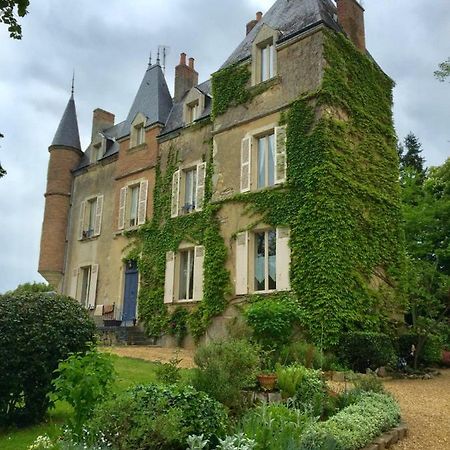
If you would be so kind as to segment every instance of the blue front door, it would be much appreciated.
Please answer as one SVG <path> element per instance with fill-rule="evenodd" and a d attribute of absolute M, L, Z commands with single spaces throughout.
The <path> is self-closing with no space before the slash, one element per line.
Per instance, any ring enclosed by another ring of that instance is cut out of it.
<path fill-rule="evenodd" d="M 137 265 L 135 261 L 129 261 L 126 266 L 125 277 L 124 302 L 123 312 L 122 319 L 125 325 L 132 325 L 136 318 L 137 295 L 138 287 L 138 272 Z"/>

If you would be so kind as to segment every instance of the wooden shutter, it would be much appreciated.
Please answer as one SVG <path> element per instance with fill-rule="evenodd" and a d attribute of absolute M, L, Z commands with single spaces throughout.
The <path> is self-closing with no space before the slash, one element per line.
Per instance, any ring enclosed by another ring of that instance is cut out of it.
<path fill-rule="evenodd" d="M 139 197 L 138 214 L 138 223 L 136 224 L 140 225 L 144 224 L 146 220 L 147 205 L 148 189 L 148 180 L 145 180 L 140 183 Z"/>
<path fill-rule="evenodd" d="M 203 272 L 204 256 L 205 250 L 203 246 L 196 246 L 194 253 L 194 279 L 193 294 L 193 298 L 195 301 L 199 301 L 203 299 Z"/>
<path fill-rule="evenodd" d="M 175 253 L 171 251 L 166 253 L 166 264 L 165 277 L 164 300 L 164 304 L 169 304 L 173 302 L 174 296 L 174 290 L 175 268 Z"/>
<path fill-rule="evenodd" d="M 204 204 L 205 188 L 206 168 L 206 162 L 197 165 L 197 172 L 196 195 L 196 211 L 202 211 Z"/>
<path fill-rule="evenodd" d="M 173 218 L 178 216 L 179 212 L 179 203 L 180 185 L 180 181 L 181 171 L 179 170 L 173 174 L 172 185 L 172 190 L 171 211 L 171 217 Z"/>
<path fill-rule="evenodd" d="M 95 219 L 94 232 L 95 236 L 99 236 L 101 233 L 102 217 L 103 209 L 104 197 L 105 196 L 101 195 L 97 197 L 96 208 L 96 214 Z"/>
<path fill-rule="evenodd" d="M 278 291 L 285 291 L 290 290 L 290 268 L 291 252 L 289 244 L 290 234 L 289 228 L 277 228 L 276 253 L 276 286 Z"/>
<path fill-rule="evenodd" d="M 286 152 L 286 126 L 280 127 L 275 127 L 275 143 L 276 147 L 275 152 L 275 184 L 284 183 L 286 179 L 287 161 Z"/>
<path fill-rule="evenodd" d="M 95 306 L 96 304 L 97 285 L 98 279 L 98 272 L 99 268 L 98 264 L 95 264 L 91 266 L 90 280 L 88 302 L 88 306 Z"/>
<path fill-rule="evenodd" d="M 122 187 L 120 191 L 119 207 L 118 222 L 118 229 L 120 230 L 124 229 L 125 225 L 126 200 L 128 187 Z"/>
<path fill-rule="evenodd" d="M 241 165 L 240 188 L 241 192 L 245 192 L 250 191 L 251 185 L 251 150 L 252 138 L 248 137 L 243 139 L 241 145 Z"/>
<path fill-rule="evenodd" d="M 236 295 L 242 295 L 248 293 L 248 232 L 242 232 L 237 235 L 236 246 L 236 268 L 235 266 L 236 273 L 235 277 L 236 281 Z"/>
<path fill-rule="evenodd" d="M 80 205 L 79 227 L 78 239 L 81 240 L 83 239 L 84 225 L 85 218 L 86 202 L 84 201 L 82 201 Z"/>
<path fill-rule="evenodd" d="M 74 299 L 76 299 L 78 283 L 78 279 L 79 269 L 77 268 L 78 269 L 73 269 L 71 279 L 71 283 L 69 295 L 71 297 Z"/>

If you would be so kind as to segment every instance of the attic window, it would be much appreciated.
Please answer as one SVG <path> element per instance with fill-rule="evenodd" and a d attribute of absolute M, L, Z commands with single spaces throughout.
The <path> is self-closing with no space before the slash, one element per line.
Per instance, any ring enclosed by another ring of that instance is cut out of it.
<path fill-rule="evenodd" d="M 92 150 L 91 163 L 95 163 L 101 159 L 102 159 L 105 153 L 106 149 L 106 140 L 104 136 L 102 136 L 101 141 L 97 143 L 94 144 Z"/>
<path fill-rule="evenodd" d="M 263 82 L 269 80 L 275 76 L 275 47 L 272 39 L 270 41 L 258 46 L 259 55 L 260 63 L 260 81 Z"/>
<path fill-rule="evenodd" d="M 135 126 L 134 125 L 135 142 L 135 146 L 138 146 L 144 143 L 145 141 L 145 132 L 144 125 L 145 124 L 141 123 Z"/>
<path fill-rule="evenodd" d="M 200 114 L 199 102 L 198 100 L 196 101 L 191 103 L 187 105 L 187 123 L 191 123 L 198 119 Z"/>

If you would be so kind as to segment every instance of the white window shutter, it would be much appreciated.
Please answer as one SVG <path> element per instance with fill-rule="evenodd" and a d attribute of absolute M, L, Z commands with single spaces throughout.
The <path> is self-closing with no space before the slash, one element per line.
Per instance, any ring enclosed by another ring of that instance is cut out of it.
<path fill-rule="evenodd" d="M 71 285 L 69 295 L 71 297 L 74 299 L 76 299 L 77 294 L 78 280 L 79 269 L 73 269 L 71 279 Z"/>
<path fill-rule="evenodd" d="M 194 276 L 193 297 L 194 301 L 199 301 L 203 299 L 203 269 L 205 248 L 202 246 L 196 246 L 194 254 Z"/>
<path fill-rule="evenodd" d="M 248 293 L 248 239 L 249 235 L 248 231 L 237 234 L 236 243 L 236 268 L 235 266 L 236 274 L 235 276 L 236 280 L 236 295 L 243 295 Z"/>
<path fill-rule="evenodd" d="M 147 206 L 148 188 L 148 180 L 145 180 L 140 183 L 139 197 L 138 214 L 138 225 L 142 225 L 145 223 L 146 219 Z"/>
<path fill-rule="evenodd" d="M 98 264 L 95 264 L 91 266 L 90 280 L 89 291 L 89 306 L 95 306 L 96 304 L 97 286 L 98 278 L 98 274 L 99 268 Z"/>
<path fill-rule="evenodd" d="M 165 278 L 164 299 L 164 303 L 167 304 L 173 303 L 174 297 L 174 290 L 175 268 L 175 253 L 171 251 L 166 253 L 166 263 Z"/>
<path fill-rule="evenodd" d="M 276 145 L 275 154 L 275 184 L 285 183 L 286 179 L 287 164 L 286 147 L 286 141 L 287 137 L 286 132 L 286 126 L 275 127 L 275 141 Z"/>
<path fill-rule="evenodd" d="M 202 211 L 204 204 L 205 189 L 206 167 L 206 162 L 197 165 L 197 172 L 196 195 L 196 211 Z"/>
<path fill-rule="evenodd" d="M 81 240 L 83 239 L 84 225 L 85 218 L 86 202 L 84 201 L 82 201 L 80 207 L 79 227 L 78 239 Z"/>
<path fill-rule="evenodd" d="M 281 228 L 281 227 L 276 230 L 277 234 L 276 247 L 276 285 L 278 291 L 286 291 L 290 290 L 290 270 L 291 250 L 289 245 L 290 233 L 289 228 Z"/>
<path fill-rule="evenodd" d="M 96 208 L 96 214 L 95 219 L 94 232 L 95 236 L 99 236 L 101 233 L 102 218 L 103 210 L 104 197 L 105 196 L 101 195 L 97 197 Z"/>
<path fill-rule="evenodd" d="M 172 189 L 171 212 L 171 217 L 173 218 L 178 216 L 179 214 L 179 204 L 180 184 L 180 180 L 181 172 L 182 171 L 178 170 L 173 174 L 172 185 Z"/>
<path fill-rule="evenodd" d="M 242 140 L 241 147 L 241 165 L 240 188 L 240 192 L 245 192 L 250 191 L 251 187 L 251 156 L 252 138 L 248 137 Z"/>
<path fill-rule="evenodd" d="M 126 200 L 128 187 L 122 187 L 120 191 L 119 207 L 118 222 L 118 229 L 120 230 L 124 229 L 125 225 Z"/>

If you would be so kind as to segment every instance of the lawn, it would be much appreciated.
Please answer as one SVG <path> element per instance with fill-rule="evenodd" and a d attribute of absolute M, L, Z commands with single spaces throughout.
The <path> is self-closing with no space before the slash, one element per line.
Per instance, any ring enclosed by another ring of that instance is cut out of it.
<path fill-rule="evenodd" d="M 69 405 L 64 403 L 57 403 L 56 408 L 50 411 L 48 419 L 46 423 L 41 424 L 23 429 L 13 429 L 5 431 L 0 431 L 0 450 L 26 450 L 29 445 L 34 442 L 37 436 L 46 434 L 52 437 L 58 436 L 62 425 L 72 410 Z M 117 373 L 117 378 L 114 391 L 119 391 L 124 390 L 131 386 L 138 384 L 156 382 L 156 371 L 157 363 L 150 362 L 131 358 L 123 358 L 114 356 L 114 363 Z M 182 369 L 183 379 L 187 380 L 189 376 L 189 370 Z"/>

